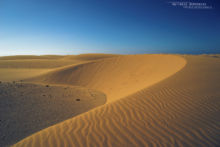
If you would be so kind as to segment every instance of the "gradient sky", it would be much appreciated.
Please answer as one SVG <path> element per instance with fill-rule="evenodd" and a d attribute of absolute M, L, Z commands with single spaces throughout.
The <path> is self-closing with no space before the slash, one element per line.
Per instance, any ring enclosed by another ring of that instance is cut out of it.
<path fill-rule="evenodd" d="M 6 55 L 31 54 L 69 54 L 92 53 L 117 53 L 124 54 L 147 53 L 188 53 L 192 54 L 209 53 L 220 53 L 220 6 L 218 0 L 184 0 L 190 2 L 205 2 L 213 7 L 213 9 L 185 9 L 181 7 L 175 7 L 170 4 L 171 0 L 0 0 L 0 56 Z"/>

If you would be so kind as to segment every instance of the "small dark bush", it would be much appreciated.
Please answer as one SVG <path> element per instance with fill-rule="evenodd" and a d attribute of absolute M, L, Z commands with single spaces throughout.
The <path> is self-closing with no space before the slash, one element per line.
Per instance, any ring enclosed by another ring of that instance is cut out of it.
<path fill-rule="evenodd" d="M 49 87 L 49 85 L 46 85 L 46 87 Z"/>
<path fill-rule="evenodd" d="M 76 101 L 80 101 L 80 99 L 76 99 Z"/>

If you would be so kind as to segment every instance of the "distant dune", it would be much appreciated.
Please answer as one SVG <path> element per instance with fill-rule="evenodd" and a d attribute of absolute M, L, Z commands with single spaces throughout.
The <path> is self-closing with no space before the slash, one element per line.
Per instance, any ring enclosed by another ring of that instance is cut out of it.
<path fill-rule="evenodd" d="M 220 117 L 218 117 L 220 113 L 220 60 L 219 55 L 122 55 L 113 55 L 87 54 L 89 55 L 71 56 L 65 56 L 56 60 L 63 60 L 63 64 L 56 67 L 48 64 L 48 70 L 43 73 L 25 78 L 17 78 L 24 80 L 23 84 L 48 85 L 68 86 L 72 87 L 81 86 L 82 97 L 84 89 L 92 89 L 101 95 L 105 94 L 108 102 L 104 105 L 105 97 L 100 99 L 103 102 L 98 104 L 94 101 L 93 109 L 87 111 L 83 105 L 82 111 L 73 117 L 51 126 L 29 136 L 14 144 L 14 146 L 34 146 L 38 147 L 59 146 L 111 146 L 115 147 L 128 146 L 220 146 Z M 66 64 L 67 60 L 74 60 L 72 64 Z M 58 99 L 50 102 L 55 102 L 59 99 L 65 99 L 59 95 Z M 89 103 L 89 98 L 86 98 L 84 104 Z M 48 95 L 51 92 L 45 91 Z M 58 107 L 56 104 L 51 107 Z M 33 94 L 28 95 L 33 98 Z M 56 93 L 64 92 L 61 90 Z M 46 59 L 50 61 L 55 59 Z M 63 112 L 58 110 L 57 113 Z"/>
<path fill-rule="evenodd" d="M 90 55 L 84 54 L 80 55 L 72 55 L 64 56 L 52 55 L 36 56 L 30 55 L 32 56 L 25 55 L 0 57 L 0 80 L 3 81 L 15 81 L 23 79 L 28 78 L 34 77 L 45 73 L 56 68 L 63 67 L 63 66 L 80 64 L 89 62 L 100 59 L 107 58 L 114 56 L 118 56 L 119 55 L 99 54 L 92 54 Z"/>
<path fill-rule="evenodd" d="M 54 55 L 36 56 L 10 56 L 0 57 L 0 68 L 26 68 L 30 69 L 37 68 L 41 69 L 48 68 L 54 68 L 63 66 L 67 65 L 78 64 L 79 62 L 84 63 L 90 61 L 116 56 L 118 55 L 100 54 L 93 54 L 89 55 L 85 54 L 80 54 L 82 55 L 74 55 L 60 56 Z"/>

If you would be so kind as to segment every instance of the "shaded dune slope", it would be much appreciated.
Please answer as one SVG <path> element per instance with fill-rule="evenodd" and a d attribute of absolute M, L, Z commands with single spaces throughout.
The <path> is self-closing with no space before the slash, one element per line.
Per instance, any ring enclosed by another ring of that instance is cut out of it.
<path fill-rule="evenodd" d="M 50 126 L 85 112 L 97 107 L 106 103 L 106 99 L 105 95 L 99 92 L 89 89 L 81 87 L 67 86 L 51 86 L 39 85 L 23 83 L 0 83 L 0 134 L 0 146 L 7 146 L 13 144 L 26 137 Z"/>
<path fill-rule="evenodd" d="M 220 95 L 219 91 L 220 87 L 220 60 L 216 58 L 186 56 L 187 64 L 183 69 L 176 74 L 148 88 L 139 90 L 135 93 L 123 98 L 92 110 L 88 112 L 43 130 L 18 142 L 15 146 L 100 146 L 216 146 L 220 145 L 220 132 L 220 118 L 218 117 L 220 105 L 219 99 Z M 183 60 L 179 65 L 176 71 L 183 67 L 185 62 Z M 116 90 L 113 96 L 110 92 L 110 97 L 118 96 Z M 169 66 L 176 62 L 173 59 Z M 164 71 L 159 71 L 162 75 Z M 48 82 L 48 78 L 43 79 Z M 166 68 L 164 69 L 171 70 Z"/>
<path fill-rule="evenodd" d="M 185 60 L 180 57 L 172 55 L 128 55 L 124 56 L 121 56 L 105 59 L 90 63 L 77 65 L 69 66 L 53 71 L 48 74 L 27 80 L 27 81 L 32 82 L 37 82 L 55 84 L 64 84 L 81 86 L 95 89 L 99 90 L 107 95 L 108 102 L 116 100 L 119 98 L 127 96 L 139 90 L 156 83 L 163 79 L 167 78 L 167 77 L 181 69 L 185 64 Z"/>

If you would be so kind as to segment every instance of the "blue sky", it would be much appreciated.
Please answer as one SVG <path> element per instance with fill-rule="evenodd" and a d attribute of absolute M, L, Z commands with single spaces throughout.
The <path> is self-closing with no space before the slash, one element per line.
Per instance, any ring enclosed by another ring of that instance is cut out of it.
<path fill-rule="evenodd" d="M 70 54 L 93 53 L 115 53 L 126 54 L 149 53 L 188 53 L 192 54 L 209 53 L 220 53 L 220 9 L 218 0 L 194 0 L 194 2 L 204 2 L 214 8 L 210 9 L 187 9 L 180 7 L 175 7 L 170 4 L 168 0 L 0 0 L 0 56 L 6 55 L 29 54 Z"/>

